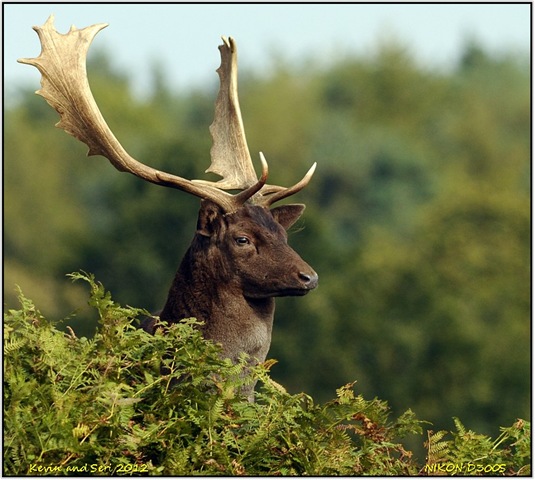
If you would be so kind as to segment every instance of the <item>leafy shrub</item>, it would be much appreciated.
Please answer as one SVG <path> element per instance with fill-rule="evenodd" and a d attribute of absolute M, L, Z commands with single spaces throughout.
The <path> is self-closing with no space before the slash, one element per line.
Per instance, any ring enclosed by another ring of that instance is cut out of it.
<path fill-rule="evenodd" d="M 474 465 L 473 473 L 482 473 L 478 466 L 505 464 L 504 470 L 493 473 L 530 474 L 530 423 L 520 419 L 495 440 L 466 430 L 458 419 L 451 440 L 444 440 L 447 432 L 427 433 L 427 463 L 423 468 L 401 442 L 409 435 L 422 435 L 422 422 L 409 410 L 394 421 L 390 421 L 387 403 L 378 399 L 366 400 L 354 392 L 354 383 L 337 389 L 337 398 L 320 406 L 307 394 L 290 395 L 268 375 L 272 360 L 250 371 L 245 370 L 246 358 L 236 365 L 219 357 L 219 347 L 203 339 L 193 318 L 160 330 L 153 336 L 135 326 L 135 320 L 149 313 L 114 303 L 109 292 L 89 274 L 77 273 L 70 276 L 75 280 L 84 280 L 90 284 L 90 305 L 100 313 L 99 329 L 93 338 L 79 338 L 69 326 L 64 333 L 42 316 L 32 302 L 19 292 L 21 310 L 9 310 L 4 316 L 4 473 L 8 475 L 138 474 L 181 475 L 408 475 L 442 472 L 451 465 Z M 260 379 L 255 403 L 249 403 L 240 396 L 240 386 Z"/>

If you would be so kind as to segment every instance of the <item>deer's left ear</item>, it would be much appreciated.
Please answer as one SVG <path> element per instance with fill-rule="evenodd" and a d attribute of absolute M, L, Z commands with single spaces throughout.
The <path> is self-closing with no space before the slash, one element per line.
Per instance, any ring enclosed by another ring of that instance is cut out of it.
<path fill-rule="evenodd" d="M 284 205 L 273 208 L 271 212 L 275 220 L 283 226 L 287 230 L 299 219 L 305 209 L 305 204 L 291 204 L 289 205 Z"/>

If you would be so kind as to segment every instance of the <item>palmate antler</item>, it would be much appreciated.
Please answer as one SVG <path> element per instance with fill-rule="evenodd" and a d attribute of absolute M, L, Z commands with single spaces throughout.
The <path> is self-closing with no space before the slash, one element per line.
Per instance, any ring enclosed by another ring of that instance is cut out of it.
<path fill-rule="evenodd" d="M 131 157 L 124 149 L 108 127 L 92 95 L 87 78 L 86 67 L 86 58 L 89 47 L 95 35 L 108 24 L 97 24 L 81 29 L 72 28 L 66 35 L 58 34 L 53 25 L 54 17 L 50 16 L 44 26 L 34 28 L 40 39 L 42 50 L 38 58 L 18 59 L 19 62 L 35 66 L 42 73 L 41 88 L 38 92 L 62 117 L 56 125 L 90 147 L 87 155 L 101 155 L 107 158 L 115 168 L 156 184 L 178 189 L 218 204 L 227 213 L 232 213 L 248 201 L 267 207 L 277 201 L 294 194 L 306 186 L 313 174 L 316 163 L 299 183 L 289 188 L 266 185 L 268 170 L 267 163 L 261 153 L 262 174 L 259 180 L 256 176 L 247 145 L 237 96 L 237 51 L 233 39 L 223 39 L 224 44 L 219 47 L 221 54 L 221 65 L 218 71 L 220 78 L 220 88 L 216 103 L 214 121 L 210 128 L 213 140 L 211 152 L 212 163 L 207 172 L 213 172 L 223 177 L 221 181 L 189 180 L 149 167 Z M 242 190 L 237 194 L 233 195 L 223 190 Z"/>

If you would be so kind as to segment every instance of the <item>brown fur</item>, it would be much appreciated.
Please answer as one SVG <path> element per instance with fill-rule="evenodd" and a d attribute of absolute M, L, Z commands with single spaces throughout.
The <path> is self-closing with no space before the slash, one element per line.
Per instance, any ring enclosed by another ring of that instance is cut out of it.
<path fill-rule="evenodd" d="M 160 319 L 171 324 L 192 316 L 203 322 L 203 333 L 206 338 L 222 345 L 224 356 L 236 361 L 243 351 L 250 356 L 251 364 L 264 361 L 270 346 L 275 304 L 273 296 L 304 295 L 317 286 L 317 275 L 288 244 L 286 231 L 299 217 L 304 209 L 304 205 L 287 205 L 270 209 L 246 204 L 233 214 L 224 214 L 218 206 L 208 201 L 203 201 L 200 209 L 196 234 L 177 271 L 165 305 L 160 315 Z M 251 399 L 253 386 L 247 393 Z"/>

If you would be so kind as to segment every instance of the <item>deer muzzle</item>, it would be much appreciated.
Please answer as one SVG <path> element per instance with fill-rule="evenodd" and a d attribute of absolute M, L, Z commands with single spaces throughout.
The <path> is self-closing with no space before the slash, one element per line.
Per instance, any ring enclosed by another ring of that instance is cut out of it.
<path fill-rule="evenodd" d="M 318 285 L 318 276 L 316 272 L 312 271 L 310 272 L 299 272 L 298 276 L 299 278 L 306 290 L 310 290 L 315 289 Z"/>

